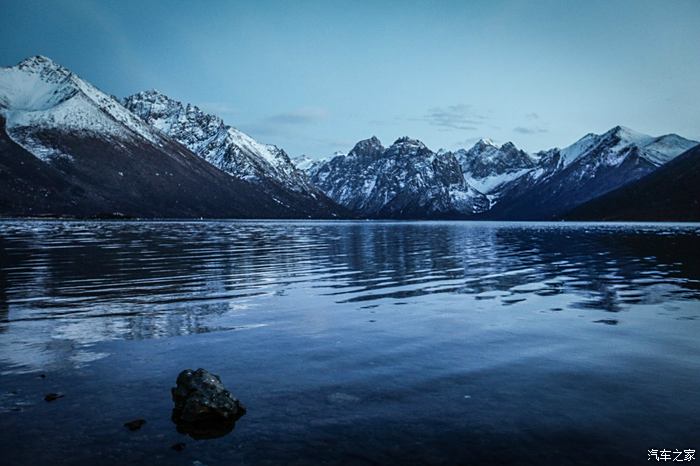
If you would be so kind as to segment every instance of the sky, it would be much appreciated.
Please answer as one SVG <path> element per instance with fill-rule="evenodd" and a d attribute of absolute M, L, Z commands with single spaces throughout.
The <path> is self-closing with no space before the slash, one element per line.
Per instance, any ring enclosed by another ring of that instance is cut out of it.
<path fill-rule="evenodd" d="M 30 55 L 46 55 L 108 93 L 121 98 L 144 89 L 156 89 L 180 101 L 196 104 L 263 142 L 277 144 L 294 157 L 304 153 L 315 158 L 350 149 L 358 141 L 376 134 L 386 146 L 405 134 L 423 141 L 432 149 L 468 147 L 484 136 L 500 143 L 511 141 L 528 151 L 566 146 L 589 132 L 599 133 L 619 124 L 654 136 L 673 132 L 700 141 L 700 0 L 602 0 L 344 1 L 130 1 L 67 1 L 3 0 L 0 21 L 0 67 L 13 65 Z"/>

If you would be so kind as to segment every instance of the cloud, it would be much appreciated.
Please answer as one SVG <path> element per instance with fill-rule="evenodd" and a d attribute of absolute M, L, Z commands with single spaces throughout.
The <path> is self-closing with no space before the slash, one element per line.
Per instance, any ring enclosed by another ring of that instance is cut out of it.
<path fill-rule="evenodd" d="M 425 115 L 417 120 L 425 121 L 434 126 L 440 127 L 445 130 L 477 130 L 485 121 L 486 117 L 476 112 L 471 105 L 460 104 L 443 107 L 431 107 Z"/>
<path fill-rule="evenodd" d="M 293 125 L 303 125 L 312 124 L 324 120 L 328 117 L 328 113 L 325 109 L 309 107 L 272 115 L 263 119 L 263 123 L 270 124 Z"/>
<path fill-rule="evenodd" d="M 277 137 L 288 138 L 299 131 L 299 126 L 310 125 L 320 122 L 328 118 L 328 113 L 325 109 L 312 107 L 306 107 L 286 112 L 270 115 L 256 121 L 247 123 L 242 123 L 239 127 L 254 136 L 266 138 L 275 138 Z"/>
<path fill-rule="evenodd" d="M 521 126 L 520 126 L 513 128 L 513 131 L 516 132 L 523 134 L 536 134 L 547 133 L 548 129 L 540 127 L 534 126 L 527 127 Z"/>
<path fill-rule="evenodd" d="M 525 118 L 529 120 L 537 120 L 540 118 L 539 114 L 535 113 L 536 112 L 532 112 L 525 115 Z"/>

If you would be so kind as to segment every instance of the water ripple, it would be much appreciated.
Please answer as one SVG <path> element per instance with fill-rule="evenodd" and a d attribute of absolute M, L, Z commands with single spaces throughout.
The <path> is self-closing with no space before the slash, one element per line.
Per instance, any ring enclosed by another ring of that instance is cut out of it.
<path fill-rule="evenodd" d="M 545 309 L 588 310 L 619 313 L 637 305 L 660 303 L 668 299 L 699 300 L 700 273 L 694 247 L 700 234 L 698 225 L 583 224 L 428 222 L 114 222 L 4 221 L 0 223 L 0 346 L 5 359 L 25 340 L 24 347 L 57 337 L 89 342 L 120 338 L 151 338 L 266 325 L 303 310 L 342 312 L 371 308 L 366 303 L 426 306 L 425 298 L 439 295 L 445 310 L 459 312 L 488 305 L 490 309 L 523 309 L 546 302 Z M 599 318 L 592 322 L 619 321 Z"/>

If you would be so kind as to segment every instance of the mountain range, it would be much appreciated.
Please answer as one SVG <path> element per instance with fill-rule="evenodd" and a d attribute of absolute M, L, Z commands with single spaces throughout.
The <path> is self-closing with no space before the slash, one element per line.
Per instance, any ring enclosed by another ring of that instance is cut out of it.
<path fill-rule="evenodd" d="M 386 150 L 375 137 L 361 142 L 348 154 L 336 156 L 326 161 L 310 165 L 307 170 L 312 181 L 338 203 L 363 216 L 401 218 L 425 218 L 438 217 L 517 220 L 555 220 L 581 204 L 641 178 L 698 143 L 673 134 L 657 137 L 647 136 L 618 125 L 602 135 L 588 134 L 570 146 L 560 149 L 556 148 L 530 155 L 508 142 L 500 146 L 488 140 L 481 140 L 468 150 L 432 152 L 418 141 L 402 137 Z M 406 145 L 417 149 L 411 151 Z"/>
<path fill-rule="evenodd" d="M 9 216 L 273 218 L 351 218 L 548 220 L 564 218 L 609 219 L 700 219 L 697 188 L 698 155 L 697 142 L 674 134 L 652 137 L 618 125 L 603 134 L 588 134 L 570 146 L 529 154 L 510 142 L 500 145 L 484 138 L 468 149 L 433 151 L 419 140 L 403 136 L 386 148 L 375 136 L 358 142 L 347 154 L 339 153 L 320 161 L 304 156 L 292 160 L 282 148 L 262 143 L 193 104 L 180 102 L 152 89 L 117 100 L 46 57 L 37 56 L 0 70 L 0 215 Z"/>

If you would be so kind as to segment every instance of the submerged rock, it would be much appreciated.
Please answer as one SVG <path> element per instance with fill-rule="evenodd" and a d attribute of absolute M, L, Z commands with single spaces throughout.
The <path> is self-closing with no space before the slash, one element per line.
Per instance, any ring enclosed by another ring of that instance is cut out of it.
<path fill-rule="evenodd" d="M 181 372 L 177 379 L 176 386 L 171 390 L 174 407 L 172 417 L 177 426 L 179 432 L 186 433 L 195 438 L 213 438 L 223 436 L 232 430 L 236 422 L 246 411 L 243 405 L 226 389 L 218 376 L 200 368 L 195 371 L 188 369 Z"/>
<path fill-rule="evenodd" d="M 131 431 L 135 431 L 140 429 L 146 422 L 144 419 L 137 419 L 124 423 L 124 426 L 128 428 Z"/>
<path fill-rule="evenodd" d="M 48 402 L 50 402 L 64 397 L 65 395 L 61 393 L 49 393 L 45 395 L 44 400 Z"/>

